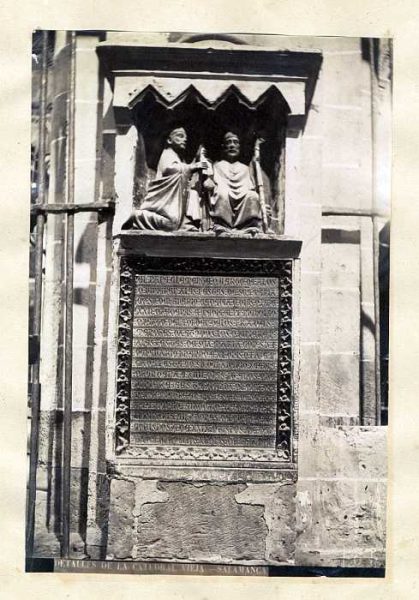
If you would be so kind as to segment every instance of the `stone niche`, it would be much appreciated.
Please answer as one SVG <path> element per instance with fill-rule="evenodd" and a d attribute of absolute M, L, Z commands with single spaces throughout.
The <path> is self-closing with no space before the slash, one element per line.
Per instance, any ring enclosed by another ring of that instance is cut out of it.
<path fill-rule="evenodd" d="M 297 136 L 304 125 L 321 62 L 319 53 L 273 51 L 257 48 L 206 48 L 185 44 L 146 46 L 101 44 L 97 50 L 113 91 L 113 109 L 119 136 L 135 131 L 134 149 L 126 144 L 125 162 L 120 155 L 115 166 L 133 162 L 132 185 L 118 191 L 120 208 L 139 209 L 156 174 L 164 134 L 170 123 L 181 122 L 188 131 L 187 164 L 194 160 L 202 143 L 210 161 L 217 161 L 219 144 L 225 130 L 240 131 L 242 162 L 252 168 L 256 139 L 264 139 L 259 155 L 260 177 L 268 209 L 268 229 L 256 235 L 218 236 L 205 221 L 198 231 L 116 230 L 115 263 L 115 294 L 118 314 L 115 341 L 115 389 L 110 393 L 109 410 L 114 416 L 108 453 L 111 488 L 108 557 L 143 560 L 291 563 L 293 559 L 295 535 L 295 484 L 297 477 L 298 391 L 298 306 L 300 242 L 284 235 L 284 177 L 287 138 Z"/>
<path fill-rule="evenodd" d="M 118 202 L 114 233 L 119 233 L 121 227 L 133 208 L 141 206 L 150 183 L 154 178 L 167 133 L 173 123 L 181 124 L 187 129 L 188 141 L 185 159 L 189 163 L 199 155 L 200 148 L 204 147 L 209 160 L 216 161 L 219 157 L 220 144 L 225 131 L 231 129 L 240 134 L 241 160 L 250 166 L 254 157 L 256 140 L 263 140 L 260 149 L 261 176 L 269 212 L 270 228 L 277 234 L 284 234 L 285 202 L 285 166 L 288 138 L 299 136 L 305 125 L 322 60 L 320 51 L 296 52 L 241 45 L 211 48 L 211 39 L 207 47 L 197 46 L 192 43 L 168 44 L 164 46 L 119 44 L 103 42 L 98 45 L 97 50 L 104 71 L 112 89 L 112 116 L 116 130 L 115 185 Z M 111 126 L 105 118 L 107 132 Z"/>

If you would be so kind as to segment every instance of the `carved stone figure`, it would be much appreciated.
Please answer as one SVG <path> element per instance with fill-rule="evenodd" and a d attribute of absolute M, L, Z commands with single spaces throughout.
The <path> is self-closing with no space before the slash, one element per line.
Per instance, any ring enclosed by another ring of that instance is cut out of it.
<path fill-rule="evenodd" d="M 239 161 L 240 151 L 240 140 L 234 132 L 227 132 L 224 137 L 222 147 L 222 160 L 215 162 L 213 166 L 213 189 L 210 204 L 210 213 L 214 224 L 213 229 L 218 234 L 227 233 L 233 230 L 242 233 L 254 235 L 261 232 L 261 211 L 259 197 L 256 191 L 256 186 L 249 166 Z"/>
<path fill-rule="evenodd" d="M 167 138 L 165 147 L 160 157 L 155 178 L 150 184 L 146 195 L 139 209 L 135 210 L 130 219 L 125 223 L 124 228 L 170 231 L 181 229 L 197 230 L 201 217 L 201 209 L 196 194 L 189 194 L 189 183 L 192 173 L 204 167 L 201 163 L 194 162 L 189 165 L 182 161 L 187 141 L 187 135 L 184 127 L 177 127 L 170 132 Z"/>

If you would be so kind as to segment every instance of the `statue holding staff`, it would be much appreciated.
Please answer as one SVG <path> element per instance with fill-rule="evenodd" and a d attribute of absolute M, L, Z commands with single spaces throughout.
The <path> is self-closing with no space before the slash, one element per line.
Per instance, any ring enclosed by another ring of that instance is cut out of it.
<path fill-rule="evenodd" d="M 192 174 L 197 171 L 204 169 L 207 165 L 206 161 L 187 164 L 183 160 L 187 142 L 187 133 L 183 127 L 178 127 L 171 130 L 167 138 L 165 147 L 160 157 L 155 178 L 150 184 L 146 195 L 139 208 L 135 210 L 128 221 L 124 224 L 124 229 L 132 228 L 136 229 L 149 230 L 173 231 L 181 229 L 198 231 L 201 218 L 201 209 L 198 196 L 189 193 L 189 185 Z"/>
<path fill-rule="evenodd" d="M 227 234 L 233 231 L 249 235 L 255 235 L 262 232 L 262 214 L 260 201 L 255 180 L 249 166 L 239 161 L 240 151 L 240 141 L 238 136 L 229 130 L 224 136 L 222 146 L 222 159 L 213 164 L 213 188 L 210 200 L 210 214 L 214 224 L 212 229 L 218 234 Z"/>

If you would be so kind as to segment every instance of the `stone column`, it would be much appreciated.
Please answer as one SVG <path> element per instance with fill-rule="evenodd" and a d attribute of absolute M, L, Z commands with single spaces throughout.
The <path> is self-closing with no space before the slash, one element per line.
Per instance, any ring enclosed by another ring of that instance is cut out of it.
<path fill-rule="evenodd" d="M 88 468 L 91 438 L 91 413 L 94 403 L 91 371 L 94 363 L 95 327 L 98 311 L 96 295 L 98 215 L 95 211 L 75 214 L 73 366 L 73 418 L 71 474 L 71 547 L 81 557 L 84 553 L 84 540 L 86 529 Z M 60 529 L 61 505 L 62 429 L 62 408 L 63 320 L 65 216 L 50 214 L 47 220 L 41 377 L 42 391 L 42 402 L 40 459 L 46 466 L 47 525 L 58 534 Z M 82 34 L 77 36 L 76 54 L 75 125 L 75 181 L 74 200 L 76 204 L 93 203 L 98 198 L 99 182 L 97 151 L 98 124 L 102 114 L 102 104 L 98 60 L 95 50 L 99 36 Z M 53 71 L 54 85 L 49 203 L 65 202 L 66 164 L 67 107 L 69 90 L 69 48 L 58 34 L 56 59 Z M 106 240 L 108 230 L 106 221 L 101 228 Z M 106 272 L 106 261 L 103 268 Z"/>
<path fill-rule="evenodd" d="M 94 340 L 92 361 L 90 377 L 92 382 L 91 413 L 89 447 L 89 467 L 87 508 L 86 553 L 91 559 L 105 559 L 106 540 L 108 525 L 108 510 L 109 486 L 106 474 L 106 403 L 108 386 L 112 386 L 112 372 L 108 367 L 108 343 L 113 334 L 112 321 L 110 315 L 110 289 L 112 273 L 112 230 L 113 218 L 104 216 L 97 220 L 97 257 L 94 323 L 90 323 Z M 98 104 L 98 153 L 101 149 L 101 161 L 98 167 L 97 199 L 103 202 L 114 198 L 115 125 L 113 120 L 112 95 L 109 85 L 100 73 L 100 96 L 101 100 Z"/>
<path fill-rule="evenodd" d="M 41 383 L 41 405 L 39 443 L 39 465 L 37 477 L 37 497 L 35 539 L 35 555 L 59 555 L 60 505 L 60 475 L 59 470 L 62 460 L 62 375 L 63 353 L 63 296 L 62 283 L 64 275 L 64 237 L 65 233 L 64 218 L 63 214 L 50 214 L 47 219 L 45 230 L 45 257 L 44 268 L 40 379 Z M 50 172 L 48 196 L 48 203 L 65 202 L 65 181 L 67 114 L 67 103 L 69 92 L 69 47 L 66 43 L 64 32 L 58 32 L 56 40 L 54 63 L 50 76 L 52 107 L 50 157 Z"/>

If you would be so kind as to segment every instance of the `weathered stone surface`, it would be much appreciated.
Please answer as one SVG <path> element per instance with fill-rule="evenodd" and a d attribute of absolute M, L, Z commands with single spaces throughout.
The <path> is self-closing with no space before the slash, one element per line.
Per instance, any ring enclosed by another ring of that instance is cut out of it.
<path fill-rule="evenodd" d="M 359 352 L 360 321 L 359 316 L 359 289 L 329 288 L 323 288 L 321 294 L 321 341 L 323 353 L 353 352 L 355 354 Z"/>
<path fill-rule="evenodd" d="M 321 443 L 321 435 L 319 429 L 319 418 L 318 413 L 313 412 L 309 413 L 304 413 L 300 414 L 298 445 L 298 476 L 301 478 L 313 476 L 313 473 L 317 473 L 317 459 L 318 447 Z"/>
<path fill-rule="evenodd" d="M 62 455 L 62 429 L 63 411 L 54 409 L 49 411 L 41 411 L 39 422 L 39 435 L 40 439 L 39 456 L 39 461 L 45 464 L 49 464 L 53 466 L 60 466 L 60 458 Z M 73 468 L 88 468 L 88 456 L 86 449 L 90 443 L 90 414 L 84 411 L 74 411 L 72 416 L 71 463 Z"/>
<path fill-rule="evenodd" d="M 319 340 L 320 332 L 320 323 L 318 318 L 320 302 L 320 278 L 318 273 L 312 273 L 308 272 L 301 275 L 301 288 L 300 311 L 300 333 L 302 342 L 315 342 Z"/>
<path fill-rule="evenodd" d="M 339 287 L 343 288 L 359 286 L 359 247 L 357 244 L 331 243 L 327 243 L 322 245 L 321 255 L 323 268 L 322 275 L 322 284 L 329 287 Z M 328 227 L 329 218 L 324 225 Z M 342 223 L 342 228 L 346 225 Z"/>
<path fill-rule="evenodd" d="M 301 259 L 304 271 L 319 271 L 321 267 L 321 253 L 319 249 L 321 237 L 321 206 L 316 202 L 309 204 L 307 197 L 304 195 L 304 206 L 300 208 L 300 214 L 299 233 L 304 242 L 302 246 Z M 312 151 L 317 151 L 314 147 Z"/>
<path fill-rule="evenodd" d="M 134 482 L 123 479 L 113 479 L 111 483 L 111 498 L 109 522 L 108 546 L 107 551 L 108 558 L 124 559 L 132 556 L 133 542 L 133 530 L 134 519 L 133 512 L 135 504 L 135 486 Z"/>
<path fill-rule="evenodd" d="M 358 111 L 360 108 L 360 99 L 354 99 L 352 106 L 344 106 L 334 105 L 325 107 L 325 140 L 323 150 L 323 157 L 326 164 L 340 165 L 344 168 L 346 166 L 350 168 L 361 167 L 364 160 L 364 155 L 362 151 L 366 152 L 365 144 L 366 140 L 362 130 L 362 124 L 359 119 Z M 336 138 L 340 140 L 336 144 Z"/>
<path fill-rule="evenodd" d="M 36 528 L 35 532 L 34 553 L 34 557 L 39 558 L 45 558 L 60 557 L 60 543 L 58 538 L 56 534 L 42 530 Z"/>
<path fill-rule="evenodd" d="M 81 560 L 87 558 L 85 550 L 85 543 L 81 535 L 77 532 L 71 532 L 70 535 L 69 545 L 70 547 L 70 558 L 75 558 Z"/>
<path fill-rule="evenodd" d="M 387 442 L 387 432 L 385 427 L 358 427 L 320 428 L 318 418 L 314 415 L 306 415 L 300 427 L 299 444 L 299 480 L 316 475 L 320 478 L 350 478 L 354 480 L 380 480 L 385 481 L 387 474 L 386 446 Z"/>
<path fill-rule="evenodd" d="M 319 403 L 319 374 L 320 352 L 320 348 L 319 344 L 301 344 L 300 349 L 300 370 L 299 393 L 299 411 L 313 411 L 318 409 Z"/>
<path fill-rule="evenodd" d="M 305 441 L 311 429 L 306 425 L 301 428 L 299 448 L 299 479 L 297 485 L 297 519 L 296 564 L 305 565 L 375 567 L 383 566 L 385 553 L 386 489 L 386 429 L 381 427 L 356 427 L 322 428 L 313 423 L 312 445 Z"/>
<path fill-rule="evenodd" d="M 298 504 L 297 519 L 298 537 L 296 555 L 296 564 L 319 564 L 319 556 L 327 557 L 328 561 L 343 553 L 352 558 L 377 554 L 382 555 L 385 550 L 385 526 L 386 486 L 384 482 L 366 481 L 342 480 L 312 481 L 299 481 L 297 499 Z M 311 556 L 313 561 L 304 563 L 300 561 L 310 561 Z M 324 558 L 321 564 L 325 564 Z"/>
<path fill-rule="evenodd" d="M 160 483 L 158 489 L 168 494 L 169 498 L 165 503 L 144 504 L 137 521 L 137 559 L 153 559 L 164 558 L 178 560 L 227 562 L 254 560 L 263 560 L 265 555 L 265 540 L 267 533 L 267 527 L 263 517 L 264 512 L 262 506 L 249 506 L 238 503 L 234 498 L 244 487 L 236 485 L 204 485 L 200 486 L 178 483 Z"/>
<path fill-rule="evenodd" d="M 140 516 L 143 505 L 155 503 L 166 503 L 169 499 L 169 495 L 165 492 L 160 491 L 157 486 L 158 482 L 155 480 L 144 480 L 137 483 L 135 490 L 135 505 L 133 513 L 136 517 Z"/>
<path fill-rule="evenodd" d="M 60 535 L 60 526 L 62 515 L 62 467 L 40 464 L 37 471 L 37 502 L 35 514 L 35 544 L 37 556 L 52 556 L 56 554 L 48 554 L 46 539 L 51 541 L 51 552 L 55 552 L 55 546 L 54 539 Z M 78 556 L 84 553 L 84 539 L 86 531 L 87 496 L 87 469 L 81 468 L 72 468 L 70 480 L 70 532 L 76 535 L 75 551 Z"/>
<path fill-rule="evenodd" d="M 359 356 L 354 354 L 331 354 L 329 355 L 322 355 L 321 360 L 320 387 L 320 409 L 322 414 L 327 415 L 338 415 L 359 416 L 360 407 L 359 396 Z"/>
<path fill-rule="evenodd" d="M 387 461 L 386 456 L 387 432 L 385 427 L 344 427 L 337 429 L 321 429 L 321 448 L 318 448 L 318 457 L 316 474 L 320 477 L 344 477 L 365 480 L 375 480 L 379 479 L 384 481 L 387 475 Z"/>
<path fill-rule="evenodd" d="M 296 556 L 297 565 L 308 566 L 325 567 L 354 568 L 381 568 L 385 567 L 386 561 L 386 554 L 380 549 L 363 549 L 359 547 L 346 549 L 339 548 L 316 550 L 299 550 Z"/>
<path fill-rule="evenodd" d="M 296 486 L 292 483 L 285 484 L 249 484 L 247 488 L 236 496 L 236 501 L 243 504 L 258 505 L 264 506 L 264 517 L 268 530 L 266 541 L 265 559 L 270 563 L 289 563 L 293 562 L 295 547 L 296 530 L 295 515 L 295 504 Z"/>

